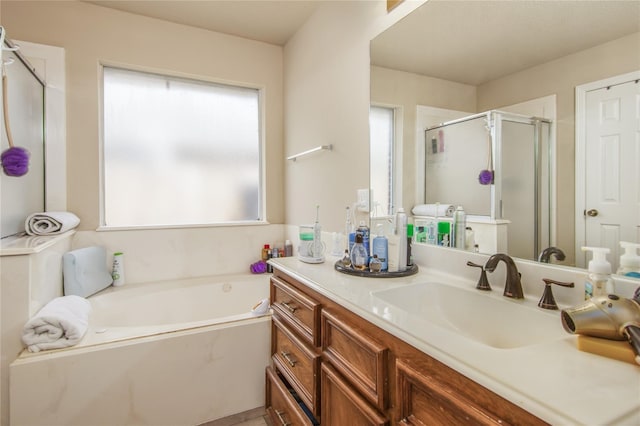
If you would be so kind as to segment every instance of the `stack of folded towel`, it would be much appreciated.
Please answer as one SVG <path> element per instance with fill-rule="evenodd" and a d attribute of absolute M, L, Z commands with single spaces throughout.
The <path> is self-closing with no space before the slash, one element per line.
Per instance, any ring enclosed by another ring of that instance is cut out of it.
<path fill-rule="evenodd" d="M 35 213 L 28 216 L 25 222 L 25 231 L 30 235 L 37 235 L 41 236 L 46 235 L 52 235 L 61 234 L 78 226 L 81 220 L 74 214 L 70 212 L 43 212 L 41 213 Z"/>
<path fill-rule="evenodd" d="M 450 204 L 422 204 L 413 207 L 412 212 L 415 216 L 452 217 L 455 211 L 455 206 Z"/>
<path fill-rule="evenodd" d="M 91 305 L 87 299 L 73 295 L 55 298 L 48 303 L 33 317 L 24 325 L 22 340 L 30 352 L 38 352 L 42 350 L 59 349 L 75 345 L 82 339 L 88 328 Z"/>

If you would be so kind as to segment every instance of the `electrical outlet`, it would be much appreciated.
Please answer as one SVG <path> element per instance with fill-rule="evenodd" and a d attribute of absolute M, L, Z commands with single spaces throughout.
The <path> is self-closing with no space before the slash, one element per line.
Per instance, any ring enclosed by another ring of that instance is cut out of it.
<path fill-rule="evenodd" d="M 357 209 L 360 211 L 369 211 L 369 189 L 361 189 L 357 190 Z"/>

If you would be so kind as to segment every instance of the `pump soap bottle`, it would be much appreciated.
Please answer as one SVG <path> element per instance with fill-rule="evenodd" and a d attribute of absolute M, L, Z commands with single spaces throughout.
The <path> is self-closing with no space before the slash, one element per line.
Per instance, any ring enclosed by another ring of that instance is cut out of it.
<path fill-rule="evenodd" d="M 620 256 L 620 265 L 617 274 L 636 278 L 640 278 L 640 258 L 637 251 L 640 247 L 640 244 L 628 242 L 621 241 L 620 246 L 625 249 L 624 254 Z"/>
<path fill-rule="evenodd" d="M 582 251 L 591 251 L 593 254 L 593 258 L 588 264 L 588 274 L 585 280 L 584 290 L 585 292 L 585 301 L 593 297 L 604 296 L 614 292 L 613 282 L 611 279 L 611 265 L 606 259 L 606 254 L 610 253 L 610 248 L 590 247 L 582 247 Z"/>

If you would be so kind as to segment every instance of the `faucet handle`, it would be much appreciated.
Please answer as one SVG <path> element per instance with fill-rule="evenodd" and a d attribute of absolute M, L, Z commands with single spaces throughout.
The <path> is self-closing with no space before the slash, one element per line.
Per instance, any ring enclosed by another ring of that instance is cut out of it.
<path fill-rule="evenodd" d="M 490 286 L 484 266 L 468 261 L 466 266 L 477 267 L 481 269 L 481 274 L 478 282 L 476 286 L 476 289 L 484 291 L 490 291 L 492 290 Z"/>
<path fill-rule="evenodd" d="M 542 296 L 538 304 L 540 308 L 552 310 L 559 310 L 553 295 L 551 285 L 555 284 L 560 286 L 573 288 L 575 286 L 573 282 L 562 282 L 546 278 L 543 278 L 543 282 L 545 283 L 545 288 Z"/>

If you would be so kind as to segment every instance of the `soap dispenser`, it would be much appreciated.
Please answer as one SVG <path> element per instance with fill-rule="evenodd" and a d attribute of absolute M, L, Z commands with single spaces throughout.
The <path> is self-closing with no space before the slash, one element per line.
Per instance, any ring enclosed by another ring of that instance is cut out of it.
<path fill-rule="evenodd" d="M 620 256 L 620 265 L 617 274 L 636 278 L 640 278 L 640 257 L 637 251 L 640 248 L 640 244 L 628 242 L 621 241 L 620 246 L 625 249 L 624 254 Z"/>
<path fill-rule="evenodd" d="M 610 253 L 610 248 L 590 247 L 582 247 L 582 251 L 591 251 L 593 254 L 593 258 L 588 264 L 588 274 L 585 281 L 584 291 L 585 293 L 585 300 L 588 300 L 593 297 L 604 296 L 614 292 L 613 283 L 611 279 L 611 265 L 606 259 L 606 254 Z"/>

